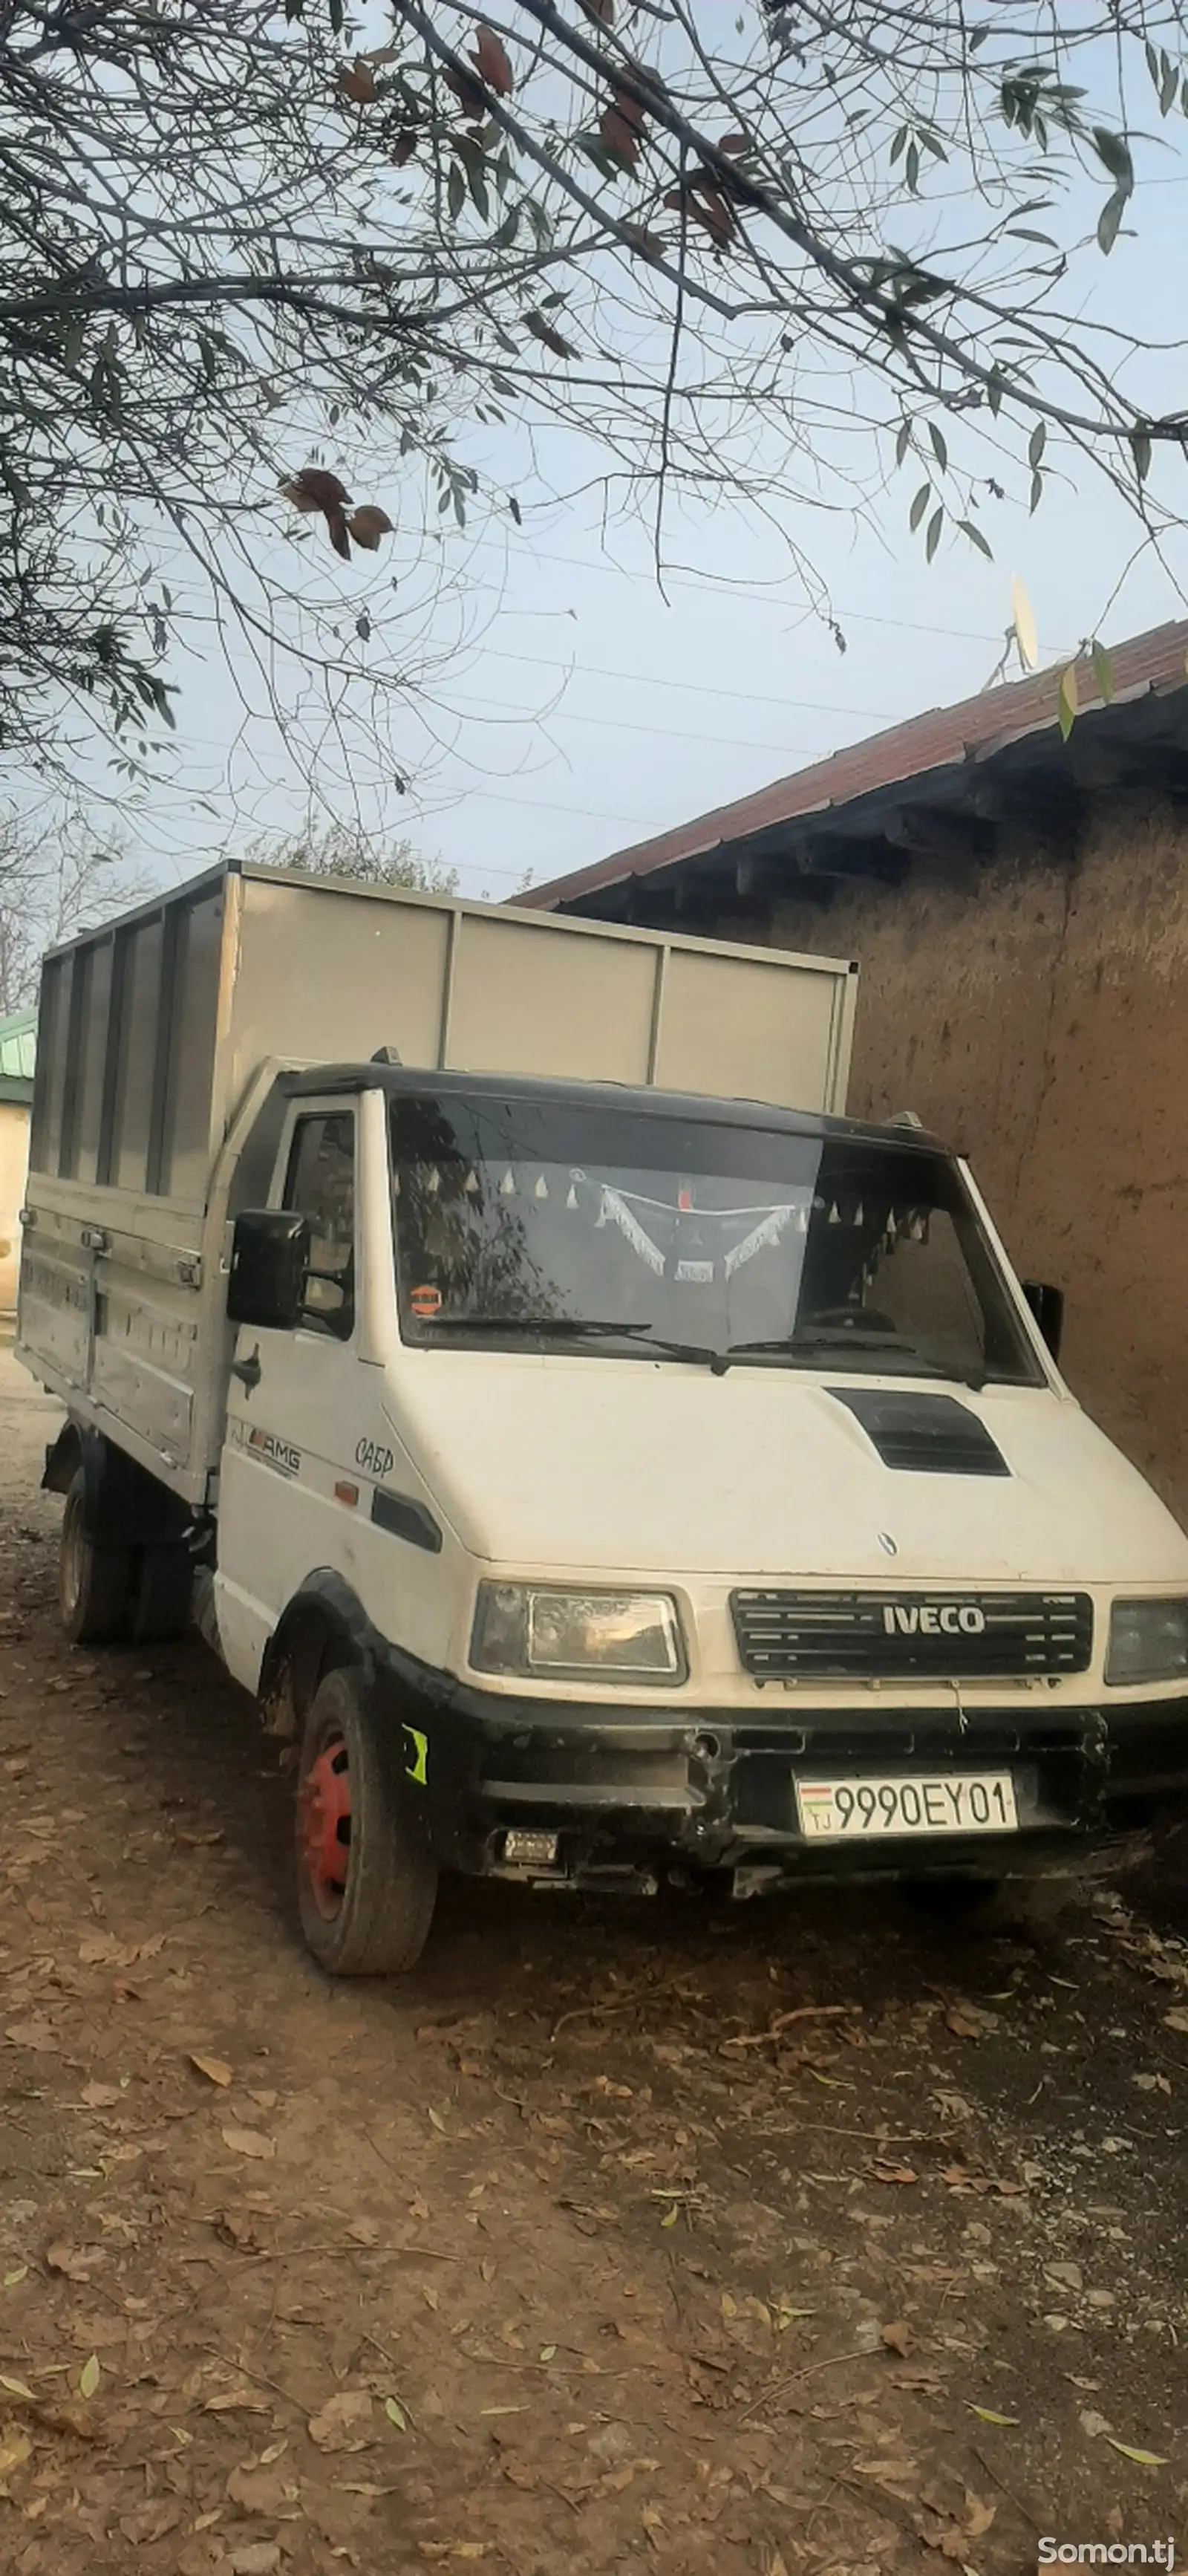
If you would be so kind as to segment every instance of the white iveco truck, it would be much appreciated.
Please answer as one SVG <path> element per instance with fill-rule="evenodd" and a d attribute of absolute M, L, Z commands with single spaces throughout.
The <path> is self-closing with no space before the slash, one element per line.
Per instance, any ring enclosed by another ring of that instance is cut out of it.
<path fill-rule="evenodd" d="M 814 1873 L 988 1881 L 1086 1868 L 1124 1824 L 1188 1783 L 1188 1540 L 1081 1410 L 1055 1369 L 1056 1292 L 1018 1284 L 968 1172 L 911 1120 L 876 1129 L 842 1118 L 856 981 L 850 965 L 244 869 L 216 873 L 56 952 L 45 965 L 20 1299 L 19 1353 L 68 1409 L 45 1479 L 65 1495 L 60 1583 L 66 1628 L 78 1640 L 175 1633 L 192 1614 L 275 1728 L 299 1736 L 296 1840 L 301 1917 L 316 1958 L 341 1974 L 405 1968 L 422 1949 L 442 1868 L 566 1887 L 652 1891 L 663 1877 L 725 1872 L 740 1896 Z"/>

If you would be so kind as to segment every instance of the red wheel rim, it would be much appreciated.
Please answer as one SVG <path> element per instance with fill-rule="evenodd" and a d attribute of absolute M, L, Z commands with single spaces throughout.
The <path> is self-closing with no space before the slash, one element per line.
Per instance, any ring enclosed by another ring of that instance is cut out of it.
<path fill-rule="evenodd" d="M 350 1856 L 351 1798 L 347 1749 L 342 1737 L 336 1736 L 318 1752 L 301 1782 L 298 1796 L 297 1839 L 299 1859 L 319 1912 L 330 1919 L 339 1912 L 345 1895 Z"/>

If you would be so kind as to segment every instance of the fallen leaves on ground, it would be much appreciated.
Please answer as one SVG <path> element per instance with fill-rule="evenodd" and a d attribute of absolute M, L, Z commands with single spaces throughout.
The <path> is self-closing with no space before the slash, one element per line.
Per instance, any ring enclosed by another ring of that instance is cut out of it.
<path fill-rule="evenodd" d="M 270 2136 L 258 2130 L 230 2124 L 222 2127 L 221 2134 L 224 2144 L 232 2151 L 249 2159 L 270 2160 L 275 2156 L 275 2142 Z"/>
<path fill-rule="evenodd" d="M 367 2390 L 348 2390 L 338 2392 L 329 2398 L 325 2405 L 308 2423 L 307 2430 L 316 2447 L 325 2452 L 354 2451 L 364 2447 L 370 2436 L 367 2431 L 372 2415 L 372 2398 Z"/>
<path fill-rule="evenodd" d="M 213 2085 L 221 2088 L 229 2086 L 233 2080 L 233 2070 L 224 2060 L 198 2051 L 189 2051 L 188 2056 L 190 2065 Z"/>

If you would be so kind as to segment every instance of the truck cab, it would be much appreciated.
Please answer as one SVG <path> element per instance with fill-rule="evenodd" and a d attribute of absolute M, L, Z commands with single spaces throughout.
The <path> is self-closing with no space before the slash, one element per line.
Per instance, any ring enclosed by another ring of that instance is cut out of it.
<path fill-rule="evenodd" d="M 229 1669 L 297 1720 L 327 1650 L 357 1662 L 380 1740 L 401 1749 L 391 1790 L 401 1833 L 429 1864 L 553 1885 L 652 1892 L 666 1878 L 724 1871 L 739 1895 L 813 1876 L 936 1871 L 977 1884 L 1022 1871 L 1079 1869 L 1138 1799 L 1184 1781 L 1188 1655 L 1188 1543 L 1067 1392 L 967 1173 L 920 1131 L 638 1089 L 345 1067 L 292 1085 L 268 1208 L 238 1219 L 228 1293 L 238 1331 L 219 1484 L 215 1617 Z M 360 1761 L 338 1719 L 306 1736 L 301 1787 L 307 1928 L 330 1966 L 352 1934 L 348 1866 Z"/>

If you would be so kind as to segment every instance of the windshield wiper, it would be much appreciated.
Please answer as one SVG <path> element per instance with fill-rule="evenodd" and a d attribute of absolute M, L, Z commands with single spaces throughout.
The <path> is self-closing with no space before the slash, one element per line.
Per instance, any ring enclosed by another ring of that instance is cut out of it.
<path fill-rule="evenodd" d="M 844 1325 L 811 1328 L 785 1336 L 729 1345 L 729 1357 L 736 1359 L 748 1355 L 785 1354 L 794 1359 L 796 1355 L 822 1349 L 832 1352 L 849 1348 L 877 1354 L 893 1354 L 909 1360 L 916 1373 L 944 1379 L 955 1379 L 977 1391 L 985 1382 L 983 1375 L 925 1359 L 916 1346 L 897 1334 L 873 1331 L 862 1333 Z"/>
<path fill-rule="evenodd" d="M 433 1320 L 425 1337 L 427 1341 L 444 1331 L 485 1335 L 541 1334 L 571 1340 L 586 1338 L 620 1337 L 644 1342 L 659 1355 L 709 1367 L 720 1374 L 729 1366 L 729 1355 L 707 1346 L 690 1344 L 652 1334 L 649 1324 L 633 1320 L 545 1316 L 481 1316 L 439 1316 Z"/>

